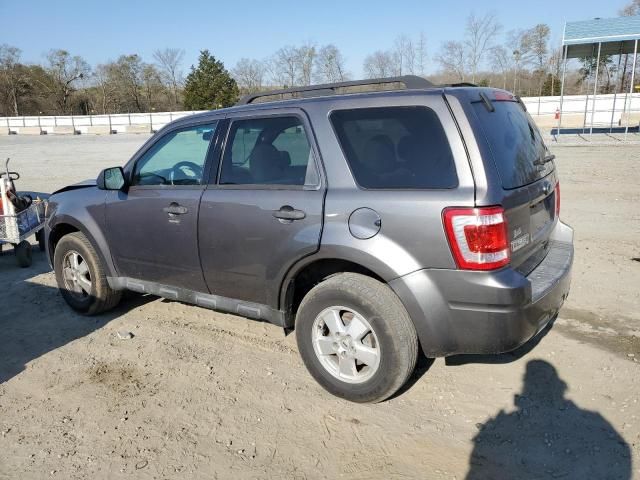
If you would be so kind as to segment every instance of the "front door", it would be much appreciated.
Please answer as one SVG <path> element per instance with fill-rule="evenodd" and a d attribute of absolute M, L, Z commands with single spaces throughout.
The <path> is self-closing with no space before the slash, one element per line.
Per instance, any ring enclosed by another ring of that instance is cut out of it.
<path fill-rule="evenodd" d="M 106 207 L 106 219 L 108 236 L 117 270 L 120 276 L 199 291 L 207 292 L 199 261 L 197 231 L 198 211 L 203 189 L 208 157 L 212 157 L 214 148 L 210 148 L 216 127 L 216 121 L 175 129 L 166 133 L 148 148 L 136 161 L 130 174 L 131 185 L 127 191 L 109 192 Z"/>
<path fill-rule="evenodd" d="M 322 224 L 324 188 L 316 160 L 317 153 L 312 145 L 309 125 L 302 112 L 294 109 L 271 114 L 243 113 L 232 118 L 225 145 L 218 181 L 207 188 L 202 197 L 199 224 L 199 244 L 203 271 L 211 293 L 225 297 L 277 307 L 280 278 L 299 259 L 316 251 L 319 247 Z"/>

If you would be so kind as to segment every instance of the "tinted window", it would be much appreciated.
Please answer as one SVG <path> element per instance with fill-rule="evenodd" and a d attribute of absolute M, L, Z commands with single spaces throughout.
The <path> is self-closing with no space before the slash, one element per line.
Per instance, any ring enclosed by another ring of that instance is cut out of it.
<path fill-rule="evenodd" d="M 291 185 L 316 185 L 319 181 L 309 142 L 301 120 L 295 116 L 251 119 L 234 121 L 231 127 L 224 156 L 220 180 L 220 184 Z"/>
<path fill-rule="evenodd" d="M 198 185 L 202 183 L 204 167 L 208 147 L 216 127 L 216 123 L 194 126 L 168 133 L 159 140 L 137 161 L 134 172 L 133 185 Z"/>
<path fill-rule="evenodd" d="M 434 111 L 425 107 L 386 107 L 336 111 L 331 114 L 331 120 L 356 181 L 361 187 L 376 189 L 443 189 L 457 187 L 457 177 L 452 153 L 442 125 Z"/>
<path fill-rule="evenodd" d="M 548 152 L 539 131 L 528 114 L 519 103 L 512 101 L 493 101 L 495 112 L 490 112 L 483 103 L 478 102 L 473 104 L 480 121 L 481 127 L 491 148 L 494 160 L 504 188 L 509 189 L 529 184 L 546 175 L 553 169 L 553 162 L 547 163 L 544 167 L 533 164 L 536 159 L 544 159 Z"/>

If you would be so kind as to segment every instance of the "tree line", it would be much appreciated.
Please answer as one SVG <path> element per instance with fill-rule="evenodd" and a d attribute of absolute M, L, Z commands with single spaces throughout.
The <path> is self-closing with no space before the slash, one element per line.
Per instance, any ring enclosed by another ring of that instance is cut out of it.
<path fill-rule="evenodd" d="M 355 77 L 347 68 L 345 56 L 335 44 L 318 45 L 312 41 L 301 44 L 284 46 L 266 59 L 242 58 L 229 70 L 207 50 L 201 51 L 197 64 L 184 73 L 185 50 L 174 48 L 157 49 L 148 62 L 137 54 L 122 55 L 114 60 L 91 67 L 82 57 L 61 49 L 50 50 L 41 64 L 24 63 L 19 47 L 0 44 L 0 116 L 93 114 L 211 109 L 230 106 L 243 94 L 278 88 L 344 81 Z M 494 14 L 477 15 L 472 13 L 466 19 L 463 38 L 445 41 L 431 53 L 425 33 L 398 36 L 389 48 L 376 50 L 362 60 L 363 77 L 376 78 L 412 74 L 424 76 L 438 84 L 467 82 L 507 89 L 521 95 L 559 95 L 563 49 L 551 45 L 551 28 L 545 24 L 538 24 L 528 29 L 505 31 Z M 599 94 L 628 90 L 632 62 L 629 55 L 603 55 L 599 65 L 592 57 L 580 59 L 567 70 L 565 85 L 565 94 L 587 93 L 598 71 Z M 640 0 L 633 0 L 620 11 L 620 15 L 640 15 Z M 434 74 L 426 75 L 427 70 L 436 70 Z"/>

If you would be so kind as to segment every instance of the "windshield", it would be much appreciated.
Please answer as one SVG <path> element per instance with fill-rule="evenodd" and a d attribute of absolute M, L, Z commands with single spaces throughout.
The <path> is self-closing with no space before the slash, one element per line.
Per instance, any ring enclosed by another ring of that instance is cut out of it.
<path fill-rule="evenodd" d="M 545 176 L 553 170 L 553 161 L 542 164 L 549 154 L 539 131 L 530 116 L 518 102 L 512 101 L 493 101 L 495 111 L 491 112 L 481 101 L 473 103 L 476 113 L 480 120 L 481 127 L 485 135 L 493 154 L 494 160 L 504 188 L 511 189 L 532 183 Z"/>

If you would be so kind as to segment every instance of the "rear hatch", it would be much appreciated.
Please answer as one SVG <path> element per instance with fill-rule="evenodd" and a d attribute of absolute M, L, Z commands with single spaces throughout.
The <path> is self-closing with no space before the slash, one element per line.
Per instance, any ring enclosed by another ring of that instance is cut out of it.
<path fill-rule="evenodd" d="M 482 137 L 486 140 L 494 165 L 500 179 L 503 192 L 502 206 L 504 206 L 511 252 L 511 265 L 526 275 L 542 261 L 549 247 L 549 238 L 556 222 L 559 211 L 559 188 L 553 157 L 546 146 L 538 129 L 521 101 L 509 93 L 500 90 L 478 89 L 477 94 L 472 101 L 473 109 L 478 119 Z M 489 162 L 484 161 L 486 168 L 490 168 Z"/>

